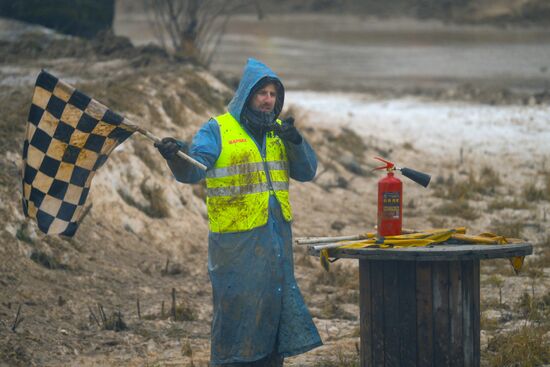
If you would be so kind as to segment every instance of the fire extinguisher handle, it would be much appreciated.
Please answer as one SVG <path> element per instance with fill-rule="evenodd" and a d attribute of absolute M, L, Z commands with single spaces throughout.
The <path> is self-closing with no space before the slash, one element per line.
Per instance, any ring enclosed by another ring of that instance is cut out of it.
<path fill-rule="evenodd" d="M 401 173 L 406 177 L 421 185 L 425 187 L 427 187 L 430 181 L 431 177 L 430 175 L 408 168 L 400 168 Z"/>

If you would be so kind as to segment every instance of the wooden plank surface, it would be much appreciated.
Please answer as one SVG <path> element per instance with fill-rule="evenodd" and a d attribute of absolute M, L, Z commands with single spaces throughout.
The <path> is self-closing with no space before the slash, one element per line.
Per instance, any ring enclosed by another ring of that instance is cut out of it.
<path fill-rule="evenodd" d="M 417 366 L 422 367 L 429 367 L 433 366 L 433 317 L 432 312 L 433 308 L 432 285 L 432 264 L 428 262 L 416 262 L 416 282 L 417 304 Z"/>
<path fill-rule="evenodd" d="M 371 343 L 373 366 L 384 366 L 385 361 L 384 356 L 384 324 L 385 320 L 384 315 L 384 306 L 383 287 L 384 285 L 383 262 L 376 261 L 374 262 L 370 262 L 371 286 L 371 298 L 372 336 L 372 345 Z"/>
<path fill-rule="evenodd" d="M 432 263 L 433 293 L 434 339 L 434 365 L 440 367 L 446 367 L 450 366 L 450 343 L 449 298 L 449 262 L 444 262 L 440 261 Z"/>
<path fill-rule="evenodd" d="M 387 249 L 375 248 L 341 249 L 333 249 L 329 250 L 330 257 L 345 258 L 354 258 L 376 260 L 397 260 L 420 261 L 436 261 L 443 260 L 448 261 L 478 259 L 507 258 L 518 256 L 525 256 L 532 253 L 532 245 L 528 243 L 522 243 L 520 244 L 492 245 L 437 245 L 422 247 L 400 248 L 385 248 Z M 315 250 L 312 246 L 308 246 L 308 252 L 312 255 L 319 256 L 319 250 Z"/>
<path fill-rule="evenodd" d="M 417 346 L 416 305 L 416 262 L 398 262 L 399 266 L 398 274 L 399 312 L 399 323 L 400 357 L 401 367 L 412 367 L 416 366 L 417 354 L 416 350 Z"/>
<path fill-rule="evenodd" d="M 384 299 L 384 339 L 385 367 L 400 367 L 400 356 L 399 319 L 400 315 L 399 310 L 398 275 L 398 261 L 383 261 L 384 273 L 384 291 L 383 295 Z"/>
<path fill-rule="evenodd" d="M 461 262 L 457 261 L 453 261 L 449 263 L 449 280 L 450 284 L 449 295 L 450 323 L 450 364 L 454 367 L 460 367 L 464 366 L 463 337 L 463 317 L 462 313 L 463 309 L 462 296 L 462 273 Z"/>
<path fill-rule="evenodd" d="M 474 362 L 474 347 L 473 336 L 474 332 L 473 317 L 472 313 L 475 311 L 472 306 L 473 298 L 474 275 L 473 272 L 473 260 L 471 261 L 462 261 L 462 274 L 463 284 L 462 288 L 463 314 L 463 341 L 464 363 L 464 367 L 471 367 L 476 366 Z"/>
<path fill-rule="evenodd" d="M 372 358 L 372 352 L 371 348 L 372 340 L 372 317 L 371 298 L 372 290 L 371 286 L 370 265 L 368 260 L 360 260 L 359 263 L 360 298 L 359 302 L 360 304 L 360 343 L 361 365 L 363 367 L 369 367 L 373 365 Z"/>
<path fill-rule="evenodd" d="M 480 366 L 480 324 L 479 259 L 457 261 L 394 261 L 360 260 L 360 304 L 361 366 Z"/>
<path fill-rule="evenodd" d="M 474 366 L 480 366 L 480 264 L 479 260 L 473 260 L 473 270 L 472 275 L 473 275 L 472 298 L 473 302 L 472 306 L 473 308 L 472 312 L 473 320 L 473 350 Z"/>

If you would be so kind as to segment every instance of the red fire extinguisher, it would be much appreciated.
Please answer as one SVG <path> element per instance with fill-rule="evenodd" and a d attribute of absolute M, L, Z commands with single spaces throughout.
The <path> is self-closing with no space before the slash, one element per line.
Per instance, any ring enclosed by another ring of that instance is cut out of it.
<path fill-rule="evenodd" d="M 394 163 L 378 157 L 374 158 L 385 163 L 385 165 L 380 167 L 372 169 L 377 170 L 387 169 L 387 175 L 378 181 L 378 210 L 377 214 L 378 222 L 378 235 L 382 237 L 387 236 L 400 235 L 402 227 L 402 210 L 403 196 L 402 181 L 393 175 L 395 170 L 400 170 L 403 175 L 409 178 L 422 186 L 427 187 L 431 178 L 430 175 L 407 168 L 397 168 Z"/>

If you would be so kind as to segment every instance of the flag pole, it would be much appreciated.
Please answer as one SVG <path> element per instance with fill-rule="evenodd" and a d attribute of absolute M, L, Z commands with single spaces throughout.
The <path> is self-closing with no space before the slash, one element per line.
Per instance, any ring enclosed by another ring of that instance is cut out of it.
<path fill-rule="evenodd" d="M 127 126 L 131 129 L 136 131 L 142 134 L 149 139 L 155 143 L 160 143 L 161 139 L 145 129 L 140 127 L 137 125 L 131 122 L 125 118 L 123 124 Z M 189 162 L 199 168 L 205 171 L 207 170 L 207 167 L 203 164 L 197 161 L 188 155 L 184 153 L 180 150 L 175 154 L 179 157 Z"/>

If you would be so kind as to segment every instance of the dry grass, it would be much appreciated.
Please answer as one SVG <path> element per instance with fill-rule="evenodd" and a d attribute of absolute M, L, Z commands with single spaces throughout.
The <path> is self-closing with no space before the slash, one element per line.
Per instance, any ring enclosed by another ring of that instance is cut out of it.
<path fill-rule="evenodd" d="M 526 209 L 528 208 L 528 204 L 526 202 L 520 201 L 516 198 L 515 198 L 511 200 L 509 199 L 496 198 L 490 202 L 487 207 L 489 211 L 499 210 L 506 209 L 515 209 L 517 210 L 522 209 Z"/>
<path fill-rule="evenodd" d="M 324 319 L 335 319 L 342 318 L 342 316 L 341 312 L 342 312 L 341 308 L 337 303 L 330 299 L 328 295 L 326 295 L 324 300 L 323 305 L 320 311 L 320 314 L 314 316 Z"/>
<path fill-rule="evenodd" d="M 359 273 L 357 268 L 345 268 L 344 266 L 336 264 L 332 264 L 329 273 L 323 269 L 319 269 L 314 278 L 317 284 L 328 285 L 341 288 L 356 289 L 359 281 Z"/>
<path fill-rule="evenodd" d="M 358 305 L 359 303 L 359 290 L 357 289 L 343 289 L 345 290 L 340 290 L 336 292 L 334 299 L 334 300 L 340 304 L 353 304 Z"/>
<path fill-rule="evenodd" d="M 531 367 L 544 365 L 550 361 L 550 344 L 548 340 L 544 335 L 549 331 L 548 327 L 540 326 L 531 326 L 525 325 L 516 330 L 498 334 L 489 341 L 487 351 L 487 366 L 493 367 L 512 366 L 518 366 Z"/>
<path fill-rule="evenodd" d="M 132 141 L 134 148 L 134 154 L 154 173 L 162 173 L 161 165 L 165 163 L 160 159 L 161 157 L 156 151 L 151 142 L 144 139 L 133 139 Z"/>
<path fill-rule="evenodd" d="M 536 182 L 531 181 L 526 184 L 523 188 L 522 193 L 525 200 L 532 202 L 542 200 L 550 201 L 550 173 L 545 173 L 542 178 L 542 186 Z"/>
<path fill-rule="evenodd" d="M 516 238 L 521 238 L 522 232 L 524 228 L 524 223 L 519 221 L 512 221 L 504 220 L 500 221 L 495 219 L 491 224 L 490 231 L 496 234 L 507 237 Z"/>
<path fill-rule="evenodd" d="M 504 277 L 516 276 L 514 271 L 513 268 L 508 259 L 486 259 L 480 263 L 480 270 L 482 274 L 489 275 L 496 275 Z"/>
<path fill-rule="evenodd" d="M 310 255 L 304 247 L 297 247 L 299 248 L 295 248 L 295 256 L 294 254 L 295 261 L 295 265 L 302 266 L 309 268 L 313 267 L 316 262 L 313 257 L 313 256 Z"/>
<path fill-rule="evenodd" d="M 30 259 L 36 263 L 48 269 L 53 270 L 68 270 L 70 269 L 68 265 L 64 264 L 59 261 L 53 256 L 49 255 L 44 252 L 40 251 L 33 251 L 30 256 Z"/>
<path fill-rule="evenodd" d="M 406 150 L 415 150 L 415 149 L 412 143 L 408 142 L 406 142 L 402 144 L 402 148 Z"/>
<path fill-rule="evenodd" d="M 140 186 L 140 189 L 143 195 L 149 203 L 149 206 L 147 206 L 145 212 L 149 217 L 156 218 L 165 218 L 170 216 L 170 205 L 167 200 L 165 195 L 164 190 L 161 186 L 157 184 L 150 186 L 146 184 L 146 181 L 143 181 Z"/>
<path fill-rule="evenodd" d="M 173 123 L 179 126 L 186 126 L 186 114 L 185 105 L 184 101 L 189 101 L 193 98 L 193 102 L 195 97 L 187 97 L 178 93 L 177 95 L 163 95 L 159 96 L 161 99 L 161 104 L 166 114 L 170 119 Z M 195 101 L 195 103 L 199 103 Z"/>
<path fill-rule="evenodd" d="M 0 94 L 0 109 L 2 112 L 0 115 L 0 152 L 13 151 L 21 151 L 22 149 L 28 114 L 32 97 L 32 89 L 28 87 L 16 89 L 11 89 L 8 87 L 3 87 L 3 91 Z"/>
<path fill-rule="evenodd" d="M 499 303 L 497 304 L 501 305 L 502 303 L 502 288 L 504 284 L 504 279 L 500 276 L 496 274 L 493 274 L 486 279 L 486 283 L 494 287 L 498 288 L 499 292 Z"/>
<path fill-rule="evenodd" d="M 230 95 L 223 94 L 219 92 L 213 88 L 200 76 L 194 72 L 185 75 L 186 83 L 186 89 L 193 91 L 198 98 L 207 106 L 215 108 L 217 111 L 221 112 L 229 101 Z"/>
<path fill-rule="evenodd" d="M 34 242 L 30 235 L 28 226 L 27 222 L 25 222 L 21 224 L 21 225 L 17 230 L 16 234 L 16 238 L 21 241 L 25 242 L 29 244 L 33 244 Z"/>
<path fill-rule="evenodd" d="M 535 252 L 536 256 L 529 256 L 527 259 L 527 263 L 530 267 L 541 268 L 550 268 L 550 235 L 547 235 L 541 242 L 536 244 L 535 248 Z"/>
<path fill-rule="evenodd" d="M 327 133 L 327 139 L 329 144 L 334 147 L 333 152 L 339 154 L 338 152 L 347 151 L 351 152 L 355 158 L 362 161 L 367 148 L 363 138 L 354 131 L 345 127 L 341 129 L 339 134 L 335 136 L 334 134 Z"/>
<path fill-rule="evenodd" d="M 0 361 L 6 364 L 2 365 L 9 366 L 30 366 L 34 364 L 33 361 L 32 346 L 30 350 L 27 346 L 30 344 L 16 341 L 17 338 L 12 336 L 13 337 L 1 338 L 0 341 Z"/>
<path fill-rule="evenodd" d="M 144 81 L 139 77 L 129 78 L 124 76 L 106 81 L 102 80 L 92 82 L 82 83 L 76 86 L 79 90 L 102 103 L 114 111 L 123 114 L 131 111 L 134 114 L 145 116 L 144 101 L 148 101 L 150 98 L 141 86 Z"/>
<path fill-rule="evenodd" d="M 470 206 L 468 201 L 464 199 L 460 199 L 456 200 L 448 201 L 440 205 L 433 210 L 437 214 L 455 216 L 462 218 L 466 220 L 475 220 L 480 216 L 477 210 Z"/>
<path fill-rule="evenodd" d="M 194 321 L 198 319 L 196 311 L 187 303 L 183 301 L 176 305 L 175 314 L 175 321 Z M 163 320 L 170 319 L 174 320 L 172 310 L 168 309 L 161 309 L 160 312 L 148 314 L 143 316 L 143 319 L 148 320 Z"/>
<path fill-rule="evenodd" d="M 495 335 L 489 340 L 487 350 L 482 356 L 484 360 L 483 365 L 492 367 L 503 366 L 540 366 L 550 362 L 550 308 L 550 291 L 540 297 L 524 292 L 513 306 L 512 313 L 517 320 L 518 327 L 513 330 L 498 331 L 499 324 L 491 320 L 481 319 L 482 329 L 490 331 L 497 331 Z"/>
<path fill-rule="evenodd" d="M 141 202 L 140 201 L 127 192 L 119 188 L 117 192 L 125 203 L 136 208 L 151 218 L 165 218 L 170 216 L 170 206 L 167 200 L 162 187 L 158 185 L 147 185 L 147 180 L 144 180 L 140 185 L 140 190 L 147 203 Z"/>
<path fill-rule="evenodd" d="M 477 194 L 491 196 L 496 194 L 496 190 L 501 184 L 500 175 L 490 167 L 486 166 L 478 172 L 471 170 L 468 173 L 465 179 L 456 180 L 453 174 L 451 174 L 446 178 L 438 178 L 435 182 L 439 184 L 433 192 L 435 196 L 447 199 L 456 200 L 473 199 Z"/>
<path fill-rule="evenodd" d="M 532 293 L 524 292 L 513 306 L 512 313 L 519 323 L 519 327 L 513 330 L 508 329 L 497 333 L 490 339 L 484 357 L 484 365 L 492 367 L 503 366 L 540 366 L 550 362 L 550 308 L 550 291 L 541 296 L 534 295 L 534 288 Z M 545 274 L 540 271 L 531 271 L 526 270 L 533 283 Z M 498 325 L 492 325 L 482 319 L 483 329 L 488 330 L 498 329 Z"/>
<path fill-rule="evenodd" d="M 314 367 L 360 367 L 360 361 L 359 354 L 358 350 L 354 351 L 345 351 L 339 348 L 334 358 L 325 358 L 321 359 L 314 364 Z"/>
<path fill-rule="evenodd" d="M 499 320 L 495 319 L 491 319 L 486 317 L 485 313 L 482 312 L 480 316 L 480 329 L 486 331 L 493 331 L 498 330 L 499 324 Z"/>
<path fill-rule="evenodd" d="M 324 301 L 321 309 L 319 313 L 317 314 L 314 313 L 313 316 L 320 318 L 329 320 L 334 319 L 342 319 L 356 321 L 358 316 L 344 310 L 341 306 L 342 303 L 338 295 L 329 295 L 327 294 Z"/>
<path fill-rule="evenodd" d="M 437 216 L 430 215 L 427 219 L 430 224 L 431 224 L 433 228 L 446 228 L 449 224 L 449 220 L 446 218 L 441 216 Z"/>
<path fill-rule="evenodd" d="M 175 320 L 178 321 L 194 321 L 198 319 L 197 315 L 195 311 L 191 306 L 184 302 L 183 302 L 176 306 L 176 315 Z"/>

